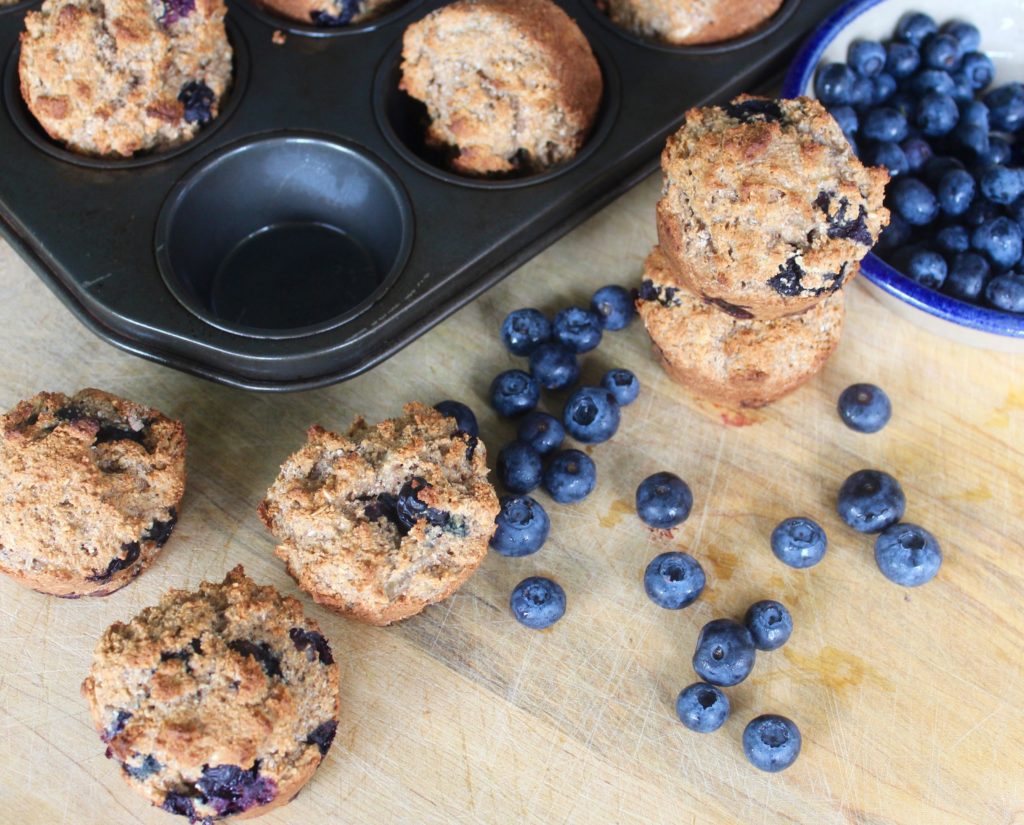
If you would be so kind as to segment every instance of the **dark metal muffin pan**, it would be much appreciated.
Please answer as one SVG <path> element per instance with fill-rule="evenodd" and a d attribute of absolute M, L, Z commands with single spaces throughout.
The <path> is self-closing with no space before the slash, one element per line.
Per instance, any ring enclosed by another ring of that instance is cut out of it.
<path fill-rule="evenodd" d="M 615 27 L 589 0 L 558 0 L 590 40 L 605 77 L 605 95 L 595 130 L 575 159 L 541 174 L 498 180 L 469 179 L 445 170 L 423 144 L 423 108 L 397 90 L 401 33 L 409 23 L 443 4 L 442 0 L 412 0 L 365 26 L 323 30 L 279 19 L 244 0 L 229 2 L 228 31 L 235 50 L 235 81 L 218 119 L 194 140 L 171 151 L 125 160 L 85 159 L 56 145 L 44 134 L 19 98 L 16 43 L 29 2 L 0 9 L 0 54 L 6 56 L 0 112 L 0 232 L 81 320 L 105 340 L 139 355 L 226 384 L 262 390 L 302 389 L 344 380 L 376 365 L 469 301 L 653 170 L 665 137 L 680 125 L 685 109 L 756 88 L 784 65 L 800 39 L 834 7 L 830 0 L 787 0 L 777 15 L 759 31 L 721 46 L 677 47 L 648 43 Z M 287 33 L 284 45 L 271 42 L 275 29 Z"/>

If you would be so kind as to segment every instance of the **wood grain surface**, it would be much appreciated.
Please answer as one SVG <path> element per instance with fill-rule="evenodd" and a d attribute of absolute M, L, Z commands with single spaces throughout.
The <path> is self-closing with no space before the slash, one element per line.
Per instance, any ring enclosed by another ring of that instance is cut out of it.
<path fill-rule="evenodd" d="M 0 821 L 22 825 L 178 822 L 134 795 L 105 756 L 78 691 L 97 639 L 108 623 L 129 618 L 170 587 L 193 587 L 241 562 L 255 578 L 298 596 L 327 631 L 342 668 L 342 714 L 335 747 L 296 802 L 259 820 L 268 824 L 319 823 L 875 823 L 1024 823 L 1024 451 L 1024 359 L 964 348 L 924 333 L 883 309 L 861 285 L 850 289 L 847 332 L 836 356 L 811 384 L 773 407 L 741 419 L 696 402 L 659 372 L 640 324 L 614 334 L 584 360 L 584 377 L 593 381 L 611 365 L 636 370 L 644 387 L 614 440 L 592 449 L 600 473 L 597 491 L 578 507 L 549 504 L 553 535 L 540 554 L 518 560 L 492 555 L 458 595 L 391 629 L 352 624 L 312 604 L 288 578 L 254 510 L 284 457 L 299 445 L 310 422 L 342 429 L 356 413 L 375 419 L 397 413 L 405 400 L 462 399 L 477 409 L 491 461 L 513 430 L 489 411 L 484 399 L 493 374 L 519 364 L 503 350 L 496 331 L 506 311 L 529 304 L 554 312 L 609 282 L 634 282 L 655 236 L 653 209 L 660 183 L 651 178 L 484 296 L 370 374 L 329 389 L 289 395 L 261 395 L 217 386 L 121 353 L 87 333 L 6 245 L 0 244 L 0 404 L 5 408 L 38 390 L 98 386 L 153 405 L 184 420 L 190 440 L 189 484 L 178 529 L 157 563 L 135 583 L 106 599 L 63 602 L 0 580 Z M 700 625 L 717 616 L 740 616 L 751 602 L 770 596 L 791 607 L 797 630 L 783 650 L 760 655 L 751 679 L 729 691 L 735 712 L 719 733 L 702 736 L 684 730 L 672 712 L 676 692 L 696 679 L 689 662 Z M 909 502 L 906 516 L 939 536 L 946 560 L 935 582 L 907 591 L 886 581 L 874 566 L 871 539 L 846 530 L 833 512 L 836 489 L 850 472 L 865 467 L 883 468 L 900 478 Z M 645 597 L 640 578 L 649 558 L 672 547 L 688 550 L 706 567 L 710 584 L 698 603 L 679 612 L 660 610 Z M 647 532 L 632 512 L 634 486 L 647 474 L 666 468 L 688 479 L 696 498 L 692 516 L 670 538 Z M 788 714 L 803 730 L 804 750 L 795 766 L 779 776 L 759 773 L 745 762 L 739 739 L 747 720 L 765 711 Z M 769 552 L 768 534 L 780 519 L 799 513 L 819 519 L 831 537 L 826 560 L 809 571 L 787 569 Z M 554 576 L 568 592 L 567 616 L 548 632 L 517 626 L 506 605 L 514 584 L 532 573 Z M 895 410 L 891 425 L 875 436 L 843 428 L 834 409 L 839 391 L 855 381 L 874 381 L 890 392 Z"/>

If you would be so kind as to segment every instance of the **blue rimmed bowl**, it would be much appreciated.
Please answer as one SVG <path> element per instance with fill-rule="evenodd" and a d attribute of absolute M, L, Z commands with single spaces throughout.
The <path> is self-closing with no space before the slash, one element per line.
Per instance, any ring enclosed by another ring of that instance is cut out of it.
<path fill-rule="evenodd" d="M 964 2 L 951 0 L 853 0 L 843 5 L 814 32 L 800 49 L 784 80 L 782 96 L 813 95 L 813 78 L 819 64 L 846 61 L 847 47 L 856 39 L 884 40 L 890 38 L 900 17 L 907 12 L 924 11 L 941 23 L 951 19 L 969 20 L 982 32 L 982 48 L 992 59 L 997 70 L 994 85 L 1024 79 L 1024 0 L 979 0 L 965 8 Z M 899 315 L 934 333 L 964 344 L 995 350 L 1024 353 L 1024 316 L 995 310 L 958 300 L 919 285 L 872 253 L 868 253 L 861 266 L 861 272 L 877 298 Z"/>

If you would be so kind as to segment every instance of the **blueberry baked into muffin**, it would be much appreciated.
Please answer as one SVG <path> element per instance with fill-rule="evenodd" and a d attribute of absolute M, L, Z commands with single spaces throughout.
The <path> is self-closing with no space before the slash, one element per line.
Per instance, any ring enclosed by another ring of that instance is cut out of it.
<path fill-rule="evenodd" d="M 298 22 L 326 28 L 334 28 L 366 23 L 404 2 L 404 0 L 261 0 L 261 4 L 270 11 L 281 16 Z"/>
<path fill-rule="evenodd" d="M 676 45 L 692 45 L 716 43 L 733 39 L 757 28 L 775 14 L 783 0 L 598 0 L 598 4 L 617 25 L 642 36 Z"/>
<path fill-rule="evenodd" d="M 58 393 L 41 393 L 20 403 L 0 419 L 0 572 L 40 592 L 67 597 L 107 595 L 128 584 L 154 559 L 173 531 L 185 485 L 186 440 L 183 425 L 152 409 L 96 389 L 83 389 L 71 397 Z"/>
<path fill-rule="evenodd" d="M 445 599 L 467 580 L 486 555 L 499 509 L 497 497 L 487 478 L 485 447 L 479 439 L 459 430 L 455 419 L 419 403 L 406 404 L 403 416 L 371 425 L 357 418 L 345 436 L 314 426 L 309 429 L 307 443 L 284 462 L 279 475 L 259 507 L 260 517 L 279 542 L 276 552 L 300 586 L 317 601 L 348 617 L 382 626 L 416 614 L 428 605 Z"/>
<path fill-rule="evenodd" d="M 802 311 L 841 287 L 873 245 L 889 217 L 882 200 L 889 174 L 883 169 L 862 166 L 834 118 L 814 99 L 773 100 L 742 96 L 726 105 L 689 110 L 683 127 L 668 139 L 661 161 L 665 178 L 662 197 L 657 206 L 658 235 L 662 251 L 681 280 L 694 294 L 718 303 L 725 310 L 758 318 L 774 318 Z"/>
<path fill-rule="evenodd" d="M 536 172 L 572 158 L 582 146 L 594 123 L 602 97 L 603 77 L 589 44 L 575 22 L 551 0 L 459 0 L 432 12 L 406 29 L 403 40 L 400 88 L 426 105 L 430 121 L 426 137 L 428 144 L 448 151 L 452 169 L 470 176 Z"/>
<path fill-rule="evenodd" d="M 298 601 L 281 595 L 273 587 L 256 585 L 238 565 L 221 583 L 201 582 L 197 591 L 170 590 L 156 606 L 146 608 L 127 623 L 114 622 L 96 645 L 90 673 L 81 685 L 96 729 L 107 748 L 107 757 L 118 761 L 122 778 L 137 792 L 161 809 L 205 824 L 234 814 L 240 817 L 260 814 L 290 802 L 310 779 L 332 745 L 339 720 L 339 669 L 329 644 L 314 621 L 306 618 Z"/>
<path fill-rule="evenodd" d="M 81 154 L 116 158 L 169 147 L 190 140 L 218 115 L 220 103 L 231 82 L 232 54 L 224 26 L 225 7 L 222 0 L 46 0 L 38 11 L 27 13 L 21 40 L 19 70 L 21 93 L 28 108 L 49 136 Z"/>

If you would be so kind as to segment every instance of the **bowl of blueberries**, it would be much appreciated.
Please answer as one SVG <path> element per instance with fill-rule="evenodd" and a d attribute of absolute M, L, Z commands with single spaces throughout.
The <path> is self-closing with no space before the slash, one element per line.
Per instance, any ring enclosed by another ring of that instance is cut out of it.
<path fill-rule="evenodd" d="M 843 5 L 813 33 L 799 52 L 784 81 L 782 96 L 814 95 L 830 110 L 864 163 L 885 166 L 892 177 L 885 196 L 892 220 L 860 268 L 877 297 L 900 315 L 933 332 L 962 343 L 1009 352 L 1024 352 L 1024 46 L 1024 16 L 1020 0 L 986 0 L 967 8 L 948 0 L 854 0 Z"/>

